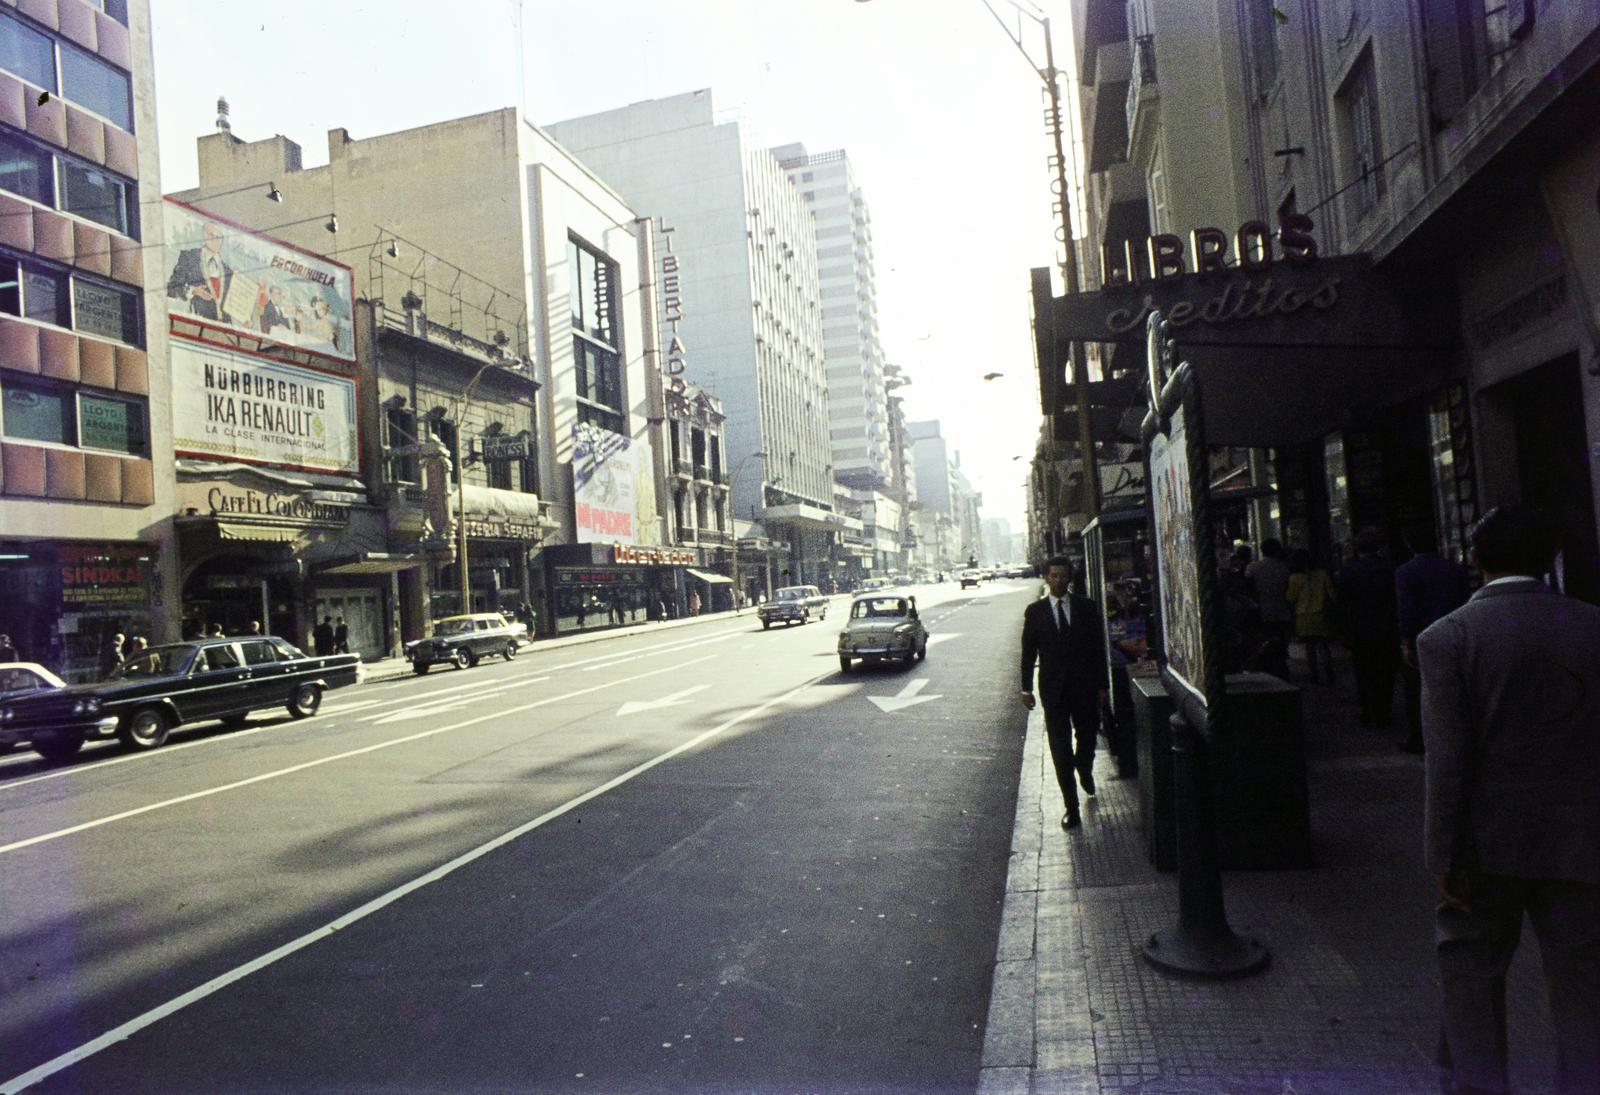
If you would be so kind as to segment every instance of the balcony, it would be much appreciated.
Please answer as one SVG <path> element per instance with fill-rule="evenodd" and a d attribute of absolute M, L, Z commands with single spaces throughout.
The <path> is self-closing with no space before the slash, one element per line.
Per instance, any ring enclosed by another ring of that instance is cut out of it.
<path fill-rule="evenodd" d="M 672 462 L 674 473 L 678 476 L 688 479 L 692 479 L 694 475 L 693 465 L 690 461 L 681 459 L 676 459 Z"/>
<path fill-rule="evenodd" d="M 693 466 L 693 477 L 696 481 L 708 484 L 712 482 L 711 472 L 708 466 L 703 464 L 697 464 Z"/>
<path fill-rule="evenodd" d="M 1146 34 L 1133 37 L 1132 70 L 1129 82 L 1126 104 L 1126 126 L 1130 148 L 1137 142 L 1137 123 L 1141 110 L 1146 102 L 1154 102 L 1158 93 L 1154 35 Z"/>
<path fill-rule="evenodd" d="M 1132 74 L 1131 41 L 1124 37 L 1099 47 L 1088 123 L 1085 127 L 1087 169 L 1092 175 L 1126 159 L 1128 142 L 1127 119 L 1127 96 Z"/>

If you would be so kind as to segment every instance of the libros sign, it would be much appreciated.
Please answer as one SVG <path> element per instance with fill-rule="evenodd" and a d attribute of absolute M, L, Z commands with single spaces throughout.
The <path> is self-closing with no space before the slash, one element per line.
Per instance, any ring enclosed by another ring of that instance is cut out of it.
<path fill-rule="evenodd" d="M 1186 240 L 1166 233 L 1102 250 L 1103 289 L 1050 299 L 1048 322 L 1042 324 L 1059 346 L 1070 342 L 1141 343 L 1149 315 L 1159 310 L 1176 338 L 1189 345 L 1219 344 L 1314 345 L 1365 338 L 1390 342 L 1405 325 L 1386 280 L 1374 274 L 1365 255 L 1320 257 L 1309 216 L 1287 213 L 1274 231 L 1263 221 L 1249 221 L 1230 236 L 1216 228 L 1196 228 Z M 1035 311 L 1043 317 L 1044 300 L 1038 300 Z"/>

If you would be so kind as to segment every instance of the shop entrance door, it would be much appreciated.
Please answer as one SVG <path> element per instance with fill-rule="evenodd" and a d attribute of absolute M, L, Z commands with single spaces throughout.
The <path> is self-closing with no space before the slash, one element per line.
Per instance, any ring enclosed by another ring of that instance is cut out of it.
<path fill-rule="evenodd" d="M 1592 480 L 1589 464 L 1582 386 L 1577 355 L 1567 355 L 1497 386 L 1495 394 L 1506 394 L 1514 423 L 1521 501 L 1551 514 L 1566 530 L 1562 557 L 1565 592 L 1590 603 L 1600 604 L 1600 577 Z"/>
<path fill-rule="evenodd" d="M 371 661 L 384 657 L 384 638 L 381 594 L 377 590 L 360 589 L 338 590 L 318 590 L 314 596 L 314 618 L 319 624 L 324 617 L 343 618 L 349 632 L 349 651 L 363 655 L 364 660 Z"/>

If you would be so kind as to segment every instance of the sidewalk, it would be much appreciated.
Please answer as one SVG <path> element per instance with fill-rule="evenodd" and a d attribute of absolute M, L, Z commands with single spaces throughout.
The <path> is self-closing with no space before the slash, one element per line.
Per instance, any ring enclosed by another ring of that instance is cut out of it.
<path fill-rule="evenodd" d="M 542 637 L 523 643 L 519 649 L 520 654 L 586 644 L 606 640 L 644 637 L 680 628 L 718 621 L 730 622 L 739 619 L 747 620 L 753 625 L 757 622 L 754 607 L 747 607 L 736 617 L 731 611 L 725 611 L 663 621 L 643 621 L 547 638 Z M 412 675 L 412 666 L 404 656 L 396 656 L 365 663 L 367 672 L 364 684 L 378 683 Z"/>
<path fill-rule="evenodd" d="M 1404 730 L 1374 731 L 1357 728 L 1348 662 L 1339 666 L 1342 688 L 1303 683 L 1314 855 L 1319 866 L 1303 870 L 1223 872 L 1228 918 L 1236 933 L 1256 938 L 1272 952 L 1267 971 L 1238 981 L 1210 982 L 1172 978 L 1147 965 L 1137 948 L 1152 932 L 1177 923 L 1177 875 L 1158 872 L 1147 862 L 1140 828 L 1137 780 L 1119 781 L 1102 741 L 1095 770 L 1098 798 L 1084 800 L 1084 827 L 1071 835 L 1059 828 L 1063 802 L 1047 757 L 1041 713 L 1030 717 L 980 1085 L 982 1093 L 1240 1093 L 1364 1095 L 1439 1091 L 1432 1059 L 1438 1036 L 1438 986 L 1432 944 L 1433 894 L 1421 857 L 1422 760 L 1395 748 Z M 1526 932 L 1509 980 L 1511 1088 L 1521 1095 L 1552 1090 L 1554 1051 L 1535 940 Z"/>

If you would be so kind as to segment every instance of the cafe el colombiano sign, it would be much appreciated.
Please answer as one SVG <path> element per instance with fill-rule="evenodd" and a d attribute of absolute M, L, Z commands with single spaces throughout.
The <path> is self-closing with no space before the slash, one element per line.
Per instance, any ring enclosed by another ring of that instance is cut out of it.
<path fill-rule="evenodd" d="M 172 364 L 174 447 L 179 454 L 354 476 L 358 471 L 355 389 L 353 380 L 173 338 L 170 342 Z"/>

